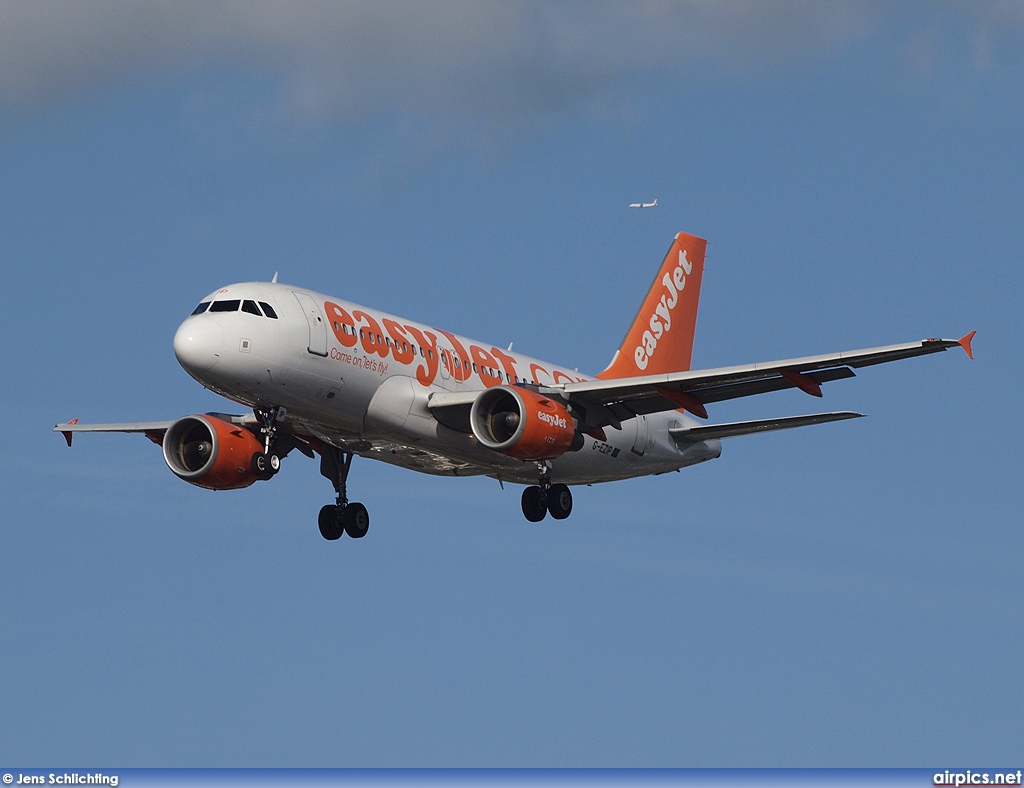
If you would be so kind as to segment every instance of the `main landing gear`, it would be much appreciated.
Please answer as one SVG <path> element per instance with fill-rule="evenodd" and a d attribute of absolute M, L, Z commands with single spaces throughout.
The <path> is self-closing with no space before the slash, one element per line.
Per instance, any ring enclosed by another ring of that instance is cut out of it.
<path fill-rule="evenodd" d="M 284 418 L 287 412 L 282 406 L 274 408 L 254 408 L 254 413 L 261 426 L 260 431 L 263 436 L 264 448 L 263 452 L 254 453 L 251 459 L 251 468 L 257 478 L 265 480 L 270 478 L 280 470 L 280 456 L 276 453 L 277 433 L 277 422 Z"/>
<path fill-rule="evenodd" d="M 347 497 L 347 478 L 354 454 L 329 445 L 324 445 L 321 454 L 321 474 L 331 481 L 337 494 L 337 504 L 321 507 L 318 519 L 320 533 L 327 540 L 338 540 L 345 532 L 352 538 L 363 538 L 369 529 L 369 516 L 365 505 L 355 502 L 349 503 Z"/>
<path fill-rule="evenodd" d="M 568 487 L 562 483 L 551 484 L 547 466 L 542 466 L 539 485 L 529 486 L 522 493 L 522 510 L 526 519 L 532 522 L 541 522 L 549 512 L 554 519 L 563 520 L 571 514 L 572 506 L 572 496 Z"/>

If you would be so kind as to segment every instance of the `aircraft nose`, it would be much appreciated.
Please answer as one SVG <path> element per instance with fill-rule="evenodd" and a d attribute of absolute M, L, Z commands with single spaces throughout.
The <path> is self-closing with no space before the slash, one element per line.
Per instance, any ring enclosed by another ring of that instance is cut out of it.
<path fill-rule="evenodd" d="M 224 336 L 221 326 L 213 321 L 201 316 L 197 318 L 191 318 L 182 323 L 174 336 L 173 345 L 175 355 L 180 364 L 186 371 L 200 373 L 212 369 L 220 359 L 223 352 Z"/>

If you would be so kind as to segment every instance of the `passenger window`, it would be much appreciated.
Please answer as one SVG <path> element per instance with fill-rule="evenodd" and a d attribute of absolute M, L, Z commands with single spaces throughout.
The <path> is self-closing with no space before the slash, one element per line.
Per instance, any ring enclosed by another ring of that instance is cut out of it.
<path fill-rule="evenodd" d="M 197 315 L 205 312 L 210 305 L 209 301 L 202 302 L 193 310 L 192 315 Z"/>
<path fill-rule="evenodd" d="M 269 318 L 274 319 L 278 319 L 277 315 L 273 308 L 266 302 L 259 302 L 260 307 L 262 307 L 263 313 Z"/>
<path fill-rule="evenodd" d="M 213 302 L 210 308 L 209 312 L 234 312 L 239 310 L 240 304 L 240 300 L 236 299 L 234 300 L 226 300 Z"/>
<path fill-rule="evenodd" d="M 250 300 L 245 300 L 242 304 L 241 310 L 247 313 L 262 317 L 262 314 L 254 301 Z"/>

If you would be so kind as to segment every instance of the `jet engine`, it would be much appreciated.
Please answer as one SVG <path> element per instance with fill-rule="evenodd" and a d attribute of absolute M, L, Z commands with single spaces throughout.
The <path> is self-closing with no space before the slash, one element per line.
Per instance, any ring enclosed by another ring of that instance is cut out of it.
<path fill-rule="evenodd" d="M 164 459 L 173 473 L 183 480 L 200 487 L 215 490 L 224 490 L 248 487 L 260 478 L 253 469 L 253 455 L 263 453 L 263 445 L 252 432 L 243 427 L 209 415 L 190 415 L 177 420 L 166 431 L 162 445 Z"/>
<path fill-rule="evenodd" d="M 474 402 L 470 414 L 470 425 L 473 434 L 483 446 L 510 457 L 526 461 L 554 459 L 571 450 L 578 450 L 582 445 L 582 437 L 578 438 L 573 420 L 563 403 L 528 390 L 502 386 L 486 389 Z"/>

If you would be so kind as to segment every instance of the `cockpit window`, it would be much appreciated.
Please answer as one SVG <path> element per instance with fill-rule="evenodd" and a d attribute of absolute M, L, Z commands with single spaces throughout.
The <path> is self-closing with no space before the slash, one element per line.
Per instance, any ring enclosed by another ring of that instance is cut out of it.
<path fill-rule="evenodd" d="M 228 300 L 214 301 L 211 306 L 209 312 L 233 312 L 238 311 L 240 304 L 240 300 L 236 299 L 232 300 Z"/>
<path fill-rule="evenodd" d="M 278 317 L 275 311 L 268 303 L 264 302 L 259 302 L 259 304 L 262 308 L 265 315 L 269 318 L 278 319 Z"/>
<path fill-rule="evenodd" d="M 241 311 L 262 317 L 262 314 L 254 301 L 250 300 L 244 300 L 242 304 Z"/>
<path fill-rule="evenodd" d="M 209 300 L 202 302 L 193 310 L 192 315 L 198 315 L 206 311 L 210 304 Z"/>

